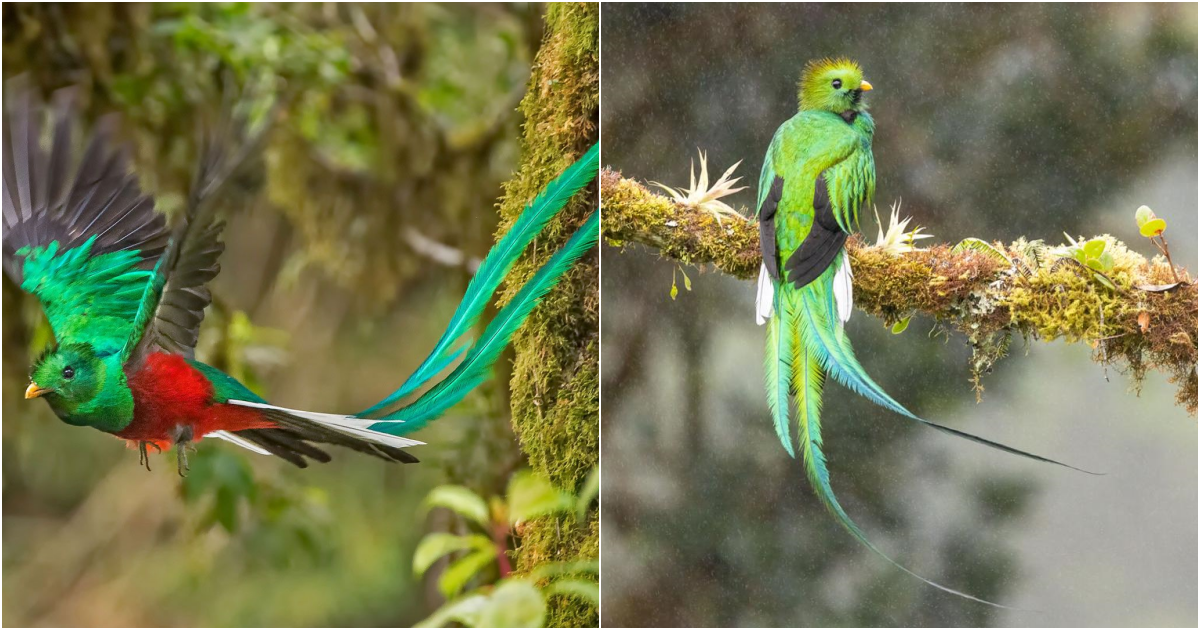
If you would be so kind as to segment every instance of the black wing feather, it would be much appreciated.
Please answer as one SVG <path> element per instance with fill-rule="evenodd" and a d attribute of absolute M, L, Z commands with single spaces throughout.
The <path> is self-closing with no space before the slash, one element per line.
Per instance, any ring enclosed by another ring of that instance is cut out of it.
<path fill-rule="evenodd" d="M 824 171 L 816 178 L 813 204 L 814 212 L 814 220 L 809 232 L 804 241 L 786 262 L 787 281 L 800 288 L 810 283 L 821 275 L 829 266 L 841 250 L 848 236 L 838 224 L 834 215 Z"/>
<path fill-rule="evenodd" d="M 762 258 L 770 276 L 775 280 L 779 280 L 779 263 L 777 249 L 775 217 L 783 193 L 784 181 L 780 176 L 776 175 L 761 208 L 759 210 L 758 217 Z"/>
<path fill-rule="evenodd" d="M 255 429 L 237 432 L 235 434 L 252 442 L 273 454 L 301 468 L 306 468 L 308 464 L 306 457 L 322 463 L 327 463 L 333 459 L 328 453 L 308 443 L 296 432 L 286 429 Z"/>
<path fill-rule="evenodd" d="M 211 301 L 211 293 L 206 286 L 220 271 L 218 260 L 225 248 L 219 237 L 225 223 L 216 220 L 212 201 L 250 154 L 258 150 L 270 125 L 264 123 L 252 136 L 249 132 L 248 108 L 238 108 L 232 93 L 232 85 L 227 87 L 221 122 L 202 139 L 204 147 L 190 191 L 186 212 L 173 230 L 159 269 L 163 289 L 153 305 L 155 315 L 150 321 L 130 359 L 135 364 L 151 351 L 160 350 L 192 357 L 205 309 Z M 282 101 L 277 101 L 276 108 L 268 116 L 269 123 Z"/>
<path fill-rule="evenodd" d="M 48 148 L 43 147 L 41 131 L 45 110 L 23 77 L 7 83 L 10 95 L 3 134 L 4 182 L 3 207 L 3 255 L 5 272 L 18 284 L 22 281 L 24 257 L 15 253 L 25 247 L 42 247 L 56 240 L 63 251 L 80 245 L 94 235 L 98 235 L 91 254 L 96 255 L 119 251 L 139 250 L 146 267 L 164 250 L 167 234 L 164 217 L 155 211 L 153 198 L 143 194 L 130 168 L 126 152 L 113 138 L 118 118 L 109 115 L 94 128 L 91 140 L 76 168 L 72 169 L 73 89 L 61 90 L 55 93 L 52 120 L 54 126 Z"/>

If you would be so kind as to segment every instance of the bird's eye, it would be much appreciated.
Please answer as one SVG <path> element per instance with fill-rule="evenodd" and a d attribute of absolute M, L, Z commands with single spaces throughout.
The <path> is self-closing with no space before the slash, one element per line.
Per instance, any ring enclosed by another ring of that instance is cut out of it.
<path fill-rule="evenodd" d="M 834 79 L 832 82 L 832 87 L 835 89 L 840 89 L 842 86 L 842 81 L 839 79 Z"/>
<path fill-rule="evenodd" d="M 75 374 L 75 370 L 72 367 L 68 366 L 62 370 L 62 375 L 64 379 L 72 379 Z"/>

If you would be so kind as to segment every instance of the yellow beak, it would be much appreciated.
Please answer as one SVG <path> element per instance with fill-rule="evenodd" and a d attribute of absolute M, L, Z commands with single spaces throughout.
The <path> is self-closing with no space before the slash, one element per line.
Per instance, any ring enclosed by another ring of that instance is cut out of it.
<path fill-rule="evenodd" d="M 25 399 L 30 399 L 43 396 L 53 391 L 52 389 L 39 387 L 36 383 L 31 382 L 28 387 L 25 393 Z"/>
<path fill-rule="evenodd" d="M 864 92 L 872 90 L 873 86 L 867 81 L 863 80 L 860 85 L 860 89 Z"/>

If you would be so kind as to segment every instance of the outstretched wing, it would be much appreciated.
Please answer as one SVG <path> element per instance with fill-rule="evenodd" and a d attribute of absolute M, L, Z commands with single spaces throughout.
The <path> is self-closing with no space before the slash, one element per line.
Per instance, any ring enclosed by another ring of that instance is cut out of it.
<path fill-rule="evenodd" d="M 259 149 L 268 129 L 271 116 L 251 135 L 249 131 L 248 102 L 243 102 L 240 107 L 227 99 L 220 122 L 205 135 L 198 169 L 192 183 L 186 210 L 171 232 L 168 245 L 153 270 L 151 279 L 138 301 L 139 306 L 125 351 L 125 360 L 137 363 L 150 352 L 161 351 L 193 357 L 205 308 L 211 303 L 211 293 L 206 285 L 219 274 L 218 260 L 224 249 L 220 236 L 224 223 L 216 218 L 214 201 L 226 182 L 245 161 L 247 157 Z"/>
<path fill-rule="evenodd" d="M 74 159 L 71 90 L 55 93 L 49 142 L 44 142 L 42 126 L 47 111 L 21 78 L 8 82 L 9 93 L 3 137 L 4 164 L 3 171 L 3 258 L 6 275 L 40 300 L 58 341 L 87 340 L 100 352 L 114 350 L 130 333 L 140 294 L 152 273 L 147 268 L 163 250 L 167 237 L 164 217 L 155 211 L 153 198 L 141 192 L 136 176 L 130 172 L 127 151 L 115 143 L 116 117 L 102 119 L 77 165 Z"/>

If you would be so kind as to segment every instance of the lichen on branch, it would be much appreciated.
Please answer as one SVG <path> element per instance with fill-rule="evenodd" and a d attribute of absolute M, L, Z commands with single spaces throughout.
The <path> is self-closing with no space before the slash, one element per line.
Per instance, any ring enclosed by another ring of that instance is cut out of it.
<path fill-rule="evenodd" d="M 897 254 L 869 244 L 856 235 L 846 242 L 854 271 L 855 306 L 892 324 L 917 313 L 932 317 L 942 325 L 964 333 L 973 349 L 971 372 L 977 391 L 982 392 L 981 378 L 1006 352 L 1014 336 L 1090 344 L 1094 361 L 1126 371 L 1138 389 L 1148 369 L 1163 371 L 1178 388 L 1177 402 L 1195 415 L 1197 403 L 1197 284 L 1181 273 L 1184 282 L 1167 290 L 1140 289 L 1175 285 L 1173 270 L 1160 255 L 1148 260 L 1110 236 L 1102 236 L 1113 265 L 1103 274 L 1116 288 L 1106 287 L 1090 269 L 1059 253 L 1062 248 L 1023 239 L 1010 244 L 991 243 L 991 253 L 942 245 Z M 752 218 L 722 217 L 720 223 L 713 214 L 685 207 L 606 167 L 601 174 L 602 229 L 607 243 L 619 247 L 634 243 L 657 249 L 661 257 L 698 266 L 710 264 L 723 273 L 743 279 L 756 278 L 761 261 L 757 226 Z"/>

